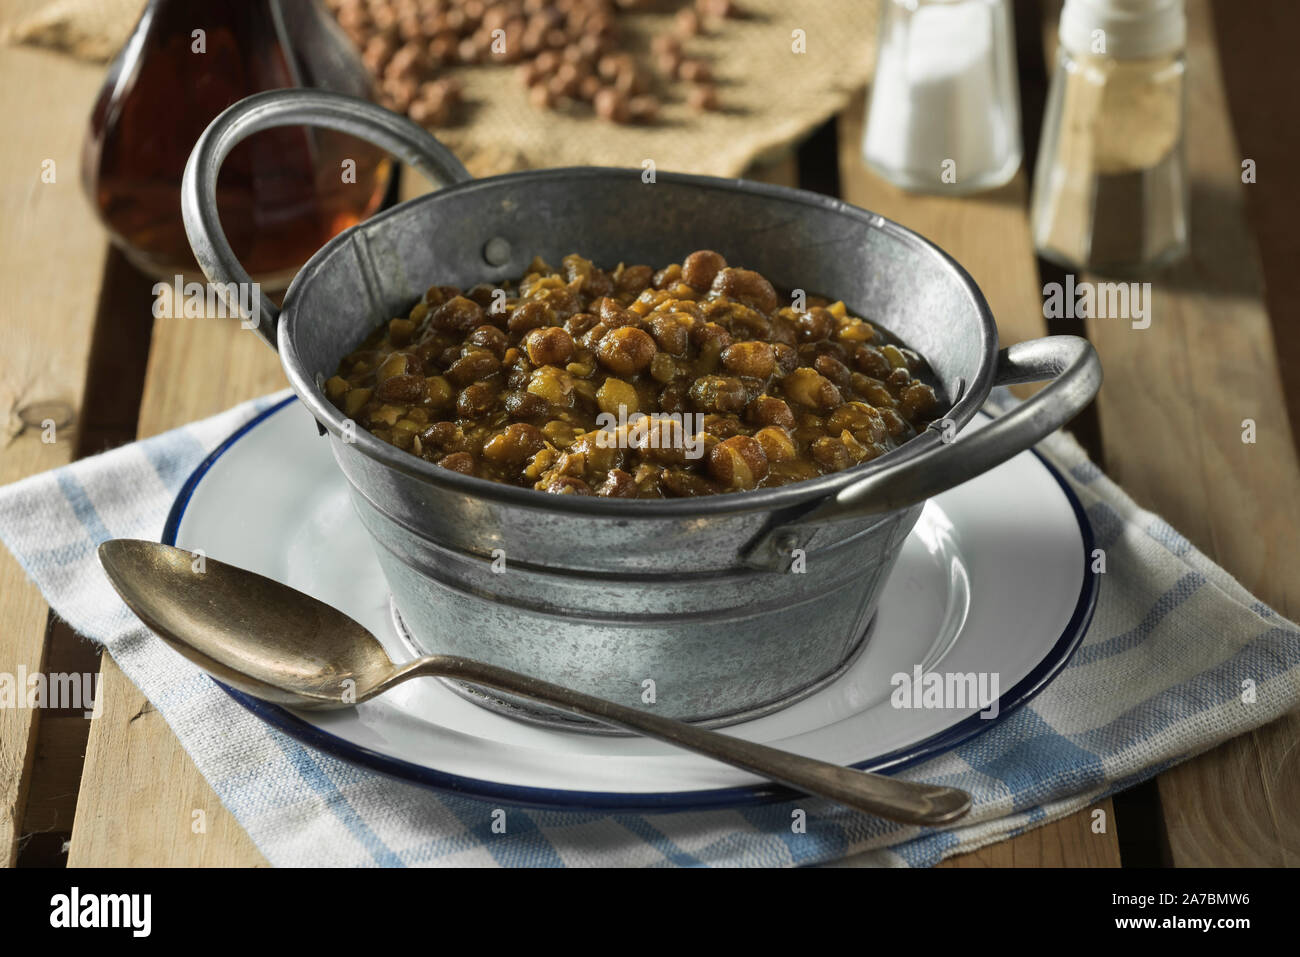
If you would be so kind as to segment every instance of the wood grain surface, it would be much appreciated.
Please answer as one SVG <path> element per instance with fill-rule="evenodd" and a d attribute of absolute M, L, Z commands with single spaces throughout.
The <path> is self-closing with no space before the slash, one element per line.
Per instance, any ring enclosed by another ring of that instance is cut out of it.
<path fill-rule="evenodd" d="M 0 169 L 0 302 L 0 485 L 67 463 L 75 446 L 94 313 L 87 307 L 98 287 L 107 244 L 80 190 L 79 156 L 85 119 L 102 78 L 100 69 L 33 51 L 6 49 L 0 59 L 0 127 L 5 130 Z M 30 674 L 44 669 L 48 605 L 7 550 L 0 548 L 0 671 L 15 675 L 21 666 Z M 39 719 L 36 710 L 3 707 L 0 711 L 0 864 L 14 863 Z M 71 425 L 54 430 L 55 442 L 44 443 L 40 426 L 23 428 L 17 413 L 23 408 L 49 402 L 63 403 L 72 414 Z M 42 180 L 46 162 L 53 162 L 53 183 Z M 29 82 L 37 73 L 44 78 L 40 84 Z"/>
<path fill-rule="evenodd" d="M 265 865 L 264 859 L 194 766 L 165 722 L 106 654 L 99 679 L 103 714 L 92 723 L 69 856 L 69 866 L 224 866 Z M 157 319 L 139 422 L 140 439 L 218 413 L 238 403 L 288 386 L 276 357 L 256 333 L 241 329 L 236 321 L 199 319 Z M 193 832 L 194 811 L 204 811 L 205 831 Z M 123 308 L 150 310 L 151 300 L 123 304 Z"/>
<path fill-rule="evenodd" d="M 1047 335 L 1039 281 L 1027 217 L 1027 188 L 1023 171 L 1007 186 L 984 195 L 960 198 L 905 193 L 872 173 L 862 161 L 862 139 L 865 116 L 865 96 L 859 98 L 838 119 L 840 191 L 844 200 L 892 219 L 935 242 L 965 267 L 982 290 L 997 321 L 1002 345 Z M 1095 806 L 1105 811 L 1108 826 L 1103 834 L 1092 833 L 1091 808 L 975 852 L 953 857 L 943 867 L 1058 866 L 1063 864 L 1119 867 L 1120 858 L 1113 806 L 1108 799 Z"/>
<path fill-rule="evenodd" d="M 1189 14 L 1187 150 L 1191 185 L 1192 254 L 1182 265 L 1154 279 L 1151 328 L 1135 330 L 1122 320 L 1088 320 L 1089 335 L 1102 356 L 1108 380 L 1097 401 L 1108 472 L 1142 505 L 1155 511 L 1262 600 L 1292 620 L 1300 616 L 1300 471 L 1280 379 L 1269 318 L 1263 304 L 1257 252 L 1246 221 L 1241 152 L 1227 110 L 1207 2 L 1190 0 Z M 1293 714 L 1161 775 L 1158 784 L 1172 862 L 1178 865 L 1297 865 L 1300 855 L 1300 715 Z M 1255 421 L 1257 442 L 1243 443 L 1243 422 Z"/>

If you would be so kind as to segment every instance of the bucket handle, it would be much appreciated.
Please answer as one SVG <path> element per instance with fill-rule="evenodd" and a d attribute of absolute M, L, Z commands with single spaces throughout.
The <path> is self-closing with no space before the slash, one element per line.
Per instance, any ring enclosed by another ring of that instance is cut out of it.
<path fill-rule="evenodd" d="M 746 550 L 745 563 L 758 568 L 785 570 L 789 565 L 792 550 L 806 544 L 819 524 L 881 515 L 916 504 L 978 476 L 1036 444 L 1076 416 L 1095 397 L 1102 380 L 1101 363 L 1090 342 L 1076 336 L 1051 336 L 1014 344 L 999 351 L 993 385 L 1007 385 L 1052 380 L 1045 388 L 990 424 L 959 439 L 943 441 L 920 454 L 853 483 L 798 516 L 779 519 L 758 535 Z M 931 426 L 942 429 L 943 419 Z"/>
<path fill-rule="evenodd" d="M 253 282 L 234 254 L 220 224 L 216 193 L 219 170 L 227 155 L 243 139 L 262 130 L 290 125 L 312 125 L 350 134 L 379 146 L 443 187 L 473 179 L 455 155 L 421 127 L 402 116 L 362 99 L 319 90 L 287 89 L 256 93 L 228 107 L 211 122 L 197 141 L 186 164 L 181 187 L 181 210 L 188 238 L 199 265 L 229 309 L 239 312 L 238 297 L 229 295 L 231 283 L 256 290 L 259 313 L 254 317 L 244 316 L 275 349 L 279 310 Z"/>

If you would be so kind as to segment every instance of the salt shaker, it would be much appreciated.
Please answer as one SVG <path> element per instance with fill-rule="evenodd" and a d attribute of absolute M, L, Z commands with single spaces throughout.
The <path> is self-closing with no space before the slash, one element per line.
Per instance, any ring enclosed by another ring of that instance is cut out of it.
<path fill-rule="evenodd" d="M 883 0 L 878 41 L 878 55 L 863 145 L 864 160 L 877 173 L 904 189 L 942 193 L 969 193 L 1001 186 L 1013 177 L 1021 161 L 1020 123 L 1011 12 L 1006 0 Z"/>
<path fill-rule="evenodd" d="M 1182 259 L 1188 248 L 1188 185 L 1184 149 L 1186 19 L 1183 0 L 1066 0 L 1061 16 L 1057 60 L 1045 115 L 1032 199 L 1032 234 L 1039 254 L 1066 267 L 1121 274 L 1140 272 Z"/>

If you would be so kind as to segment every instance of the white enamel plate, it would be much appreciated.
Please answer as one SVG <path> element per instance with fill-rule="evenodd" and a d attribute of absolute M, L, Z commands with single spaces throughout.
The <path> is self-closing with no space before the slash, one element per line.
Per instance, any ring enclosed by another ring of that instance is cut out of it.
<path fill-rule="evenodd" d="M 1029 452 L 928 502 L 883 593 L 867 648 L 847 672 L 828 687 L 780 712 L 726 729 L 727 733 L 834 762 L 874 770 L 896 768 L 943 751 L 995 724 L 1042 689 L 1064 666 L 1091 621 L 1098 581 L 1088 568 L 1093 539 L 1082 509 L 1062 478 L 1034 452 Z M 786 797 L 789 792 L 746 773 L 647 739 L 589 735 L 523 723 L 469 703 L 435 680 L 415 680 L 353 709 L 328 712 L 292 711 L 230 691 L 243 705 L 270 723 L 316 748 L 376 770 L 436 788 L 514 804 L 582 809 L 665 810 L 726 806 Z M 163 540 L 272 577 L 325 601 L 364 624 L 399 662 L 414 656 L 393 627 L 386 585 L 330 451 L 303 407 L 292 398 L 260 415 L 213 452 L 186 482 L 168 518 Z M 976 702 L 963 709 L 900 709 L 891 704 L 892 675 L 911 674 L 917 664 L 927 671 L 997 675 L 997 718 L 980 718 Z"/>

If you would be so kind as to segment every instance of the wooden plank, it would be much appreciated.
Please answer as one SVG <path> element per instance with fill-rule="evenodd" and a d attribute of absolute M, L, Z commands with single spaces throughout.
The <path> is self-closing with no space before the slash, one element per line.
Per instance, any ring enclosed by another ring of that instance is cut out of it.
<path fill-rule="evenodd" d="M 1295 545 L 1300 536 L 1300 468 L 1278 372 L 1270 322 L 1263 302 L 1257 255 L 1245 216 L 1241 163 L 1246 154 L 1238 147 L 1226 103 L 1208 8 L 1203 0 L 1188 3 L 1189 22 L 1187 135 L 1192 199 L 1192 254 L 1181 266 L 1153 278 L 1152 323 L 1144 331 L 1115 320 L 1089 320 L 1089 334 L 1102 356 L 1108 379 L 1097 401 L 1108 471 L 1139 503 L 1158 512 L 1258 597 L 1292 619 L 1300 615 L 1300 584 Z M 1300 769 L 1295 744 L 1300 738 L 1300 716 L 1294 714 L 1161 775 L 1158 785 L 1174 864 L 1228 866 L 1300 864 Z M 1256 423 L 1257 443 L 1242 442 L 1245 419 Z"/>
<path fill-rule="evenodd" d="M 98 68 L 29 49 L 10 49 L 0 59 L 0 127 L 6 131 L 0 155 L 0 264 L 0 418 L 0 485 L 67 463 L 73 456 L 94 313 L 87 305 L 98 285 L 107 244 L 82 195 L 78 173 L 82 132 L 102 74 Z M 45 638 L 48 606 L 7 551 L 0 550 L 0 669 L 14 675 L 21 666 L 31 674 L 45 668 Z M 32 709 L 0 709 L 0 864 L 11 865 L 16 856 L 39 716 Z M 63 402 L 72 412 L 73 424 L 56 432 L 53 444 L 42 443 L 40 427 L 20 431 L 17 410 L 34 403 Z M 42 164 L 53 160 L 54 182 L 42 181 Z"/>
<path fill-rule="evenodd" d="M 841 114 L 838 124 L 841 191 L 843 199 L 905 225 L 939 245 L 967 269 L 981 288 L 998 323 L 1000 340 L 1004 344 L 1047 335 L 1035 257 L 1027 219 L 1027 189 L 1023 170 L 1009 185 L 985 194 L 959 198 L 913 194 L 902 191 L 873 174 L 863 162 L 861 151 L 865 105 L 861 96 Z M 1111 824 L 1104 835 L 1091 833 L 1091 808 L 1010 839 L 946 861 L 945 866 L 962 867 L 1079 865 L 1118 867 L 1120 860 L 1113 805 L 1107 799 L 1094 806 L 1104 810 Z"/>
<path fill-rule="evenodd" d="M 153 323 L 151 313 L 122 314 L 119 303 L 132 297 L 150 298 L 153 281 L 133 269 L 115 248 L 106 256 L 81 402 L 82 410 L 73 444 L 73 459 L 78 459 L 133 440 Z M 25 836 L 19 866 L 64 866 L 89 725 L 80 709 L 70 721 L 58 712 L 42 711 L 33 749 L 35 760 L 29 780 L 29 796 L 20 829 Z M 45 636 L 46 674 L 96 674 L 100 668 L 101 647 L 83 639 L 64 621 L 52 615 Z"/>
<path fill-rule="evenodd" d="M 1118 839 L 1118 823 L 1111 800 L 1106 799 L 1072 815 L 1025 832 L 1017 836 L 944 861 L 938 866 L 946 868 L 1068 867 L 1112 868 L 1120 866 Z M 1093 833 L 1093 813 L 1096 809 L 1105 812 L 1106 833 Z"/>
<path fill-rule="evenodd" d="M 104 714 L 92 722 L 69 858 L 72 866 L 258 866 L 266 862 L 199 772 L 164 721 L 106 654 L 99 678 Z M 241 329 L 236 322 L 212 319 L 160 319 L 155 322 L 153 344 L 139 424 L 141 439 L 219 412 L 246 400 L 287 386 L 276 356 L 255 333 Z M 206 831 L 196 834 L 191 827 L 196 810 L 204 813 Z M 129 307 L 148 310 L 150 302 L 139 302 Z"/>
<path fill-rule="evenodd" d="M 1300 123 L 1278 123 L 1279 95 L 1272 91 L 1285 91 L 1295 86 L 1296 69 L 1293 40 L 1300 32 L 1300 4 L 1289 0 L 1253 4 L 1249 16 L 1240 16 L 1240 8 L 1230 3 L 1211 4 L 1226 101 L 1241 150 L 1267 172 L 1288 171 L 1294 157 L 1300 154 Z M 1300 302 L 1300 271 L 1296 270 L 1295 213 L 1300 207 L 1300 181 L 1285 175 L 1265 175 L 1245 191 L 1246 209 L 1265 280 L 1264 297 L 1271 319 L 1281 377 L 1293 426 L 1300 422 L 1300 327 L 1294 321 L 1295 303 Z"/>
<path fill-rule="evenodd" d="M 38 746 L 34 750 L 31 783 L 23 825 L 24 834 L 71 831 L 75 813 L 78 788 L 90 724 L 84 716 L 72 714 L 46 715 L 42 716 Z"/>
<path fill-rule="evenodd" d="M 106 654 L 99 677 L 104 714 L 92 723 L 69 854 L 69 867 L 195 866 L 265 866 L 266 862 L 231 813 L 226 810 L 160 715 L 124 675 Z"/>

